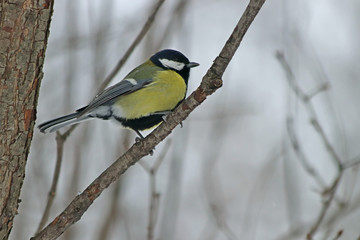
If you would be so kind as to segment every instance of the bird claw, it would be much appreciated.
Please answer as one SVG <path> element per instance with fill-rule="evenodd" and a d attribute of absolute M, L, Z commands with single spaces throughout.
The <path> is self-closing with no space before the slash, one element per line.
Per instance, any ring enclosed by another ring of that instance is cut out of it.
<path fill-rule="evenodd" d="M 135 137 L 135 142 L 138 143 L 142 140 L 144 139 L 144 138 L 141 133 L 137 130 L 135 130 L 138 135 L 139 136 Z M 149 151 L 150 156 L 153 156 L 154 152 L 153 150 L 155 150 L 155 148 Z"/>

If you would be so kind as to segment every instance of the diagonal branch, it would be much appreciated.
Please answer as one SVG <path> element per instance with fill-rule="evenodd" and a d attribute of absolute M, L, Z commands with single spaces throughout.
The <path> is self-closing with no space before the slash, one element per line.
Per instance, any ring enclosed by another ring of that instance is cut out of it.
<path fill-rule="evenodd" d="M 55 239 L 61 235 L 64 231 L 80 219 L 93 202 L 102 192 L 106 188 L 115 181 L 131 166 L 144 156 L 148 155 L 155 146 L 165 139 L 180 122 L 186 119 L 191 112 L 197 107 L 210 95 L 222 86 L 222 77 L 228 65 L 240 44 L 245 34 L 266 0 L 251 0 L 236 26 L 233 32 L 227 41 L 221 52 L 203 78 L 200 86 L 181 104 L 169 115 L 167 121 L 163 123 L 144 139 L 136 143 L 124 154 L 119 158 L 86 188 L 81 194 L 77 195 L 64 211 L 59 215 L 42 231 L 32 238 L 33 240 L 44 239 Z"/>

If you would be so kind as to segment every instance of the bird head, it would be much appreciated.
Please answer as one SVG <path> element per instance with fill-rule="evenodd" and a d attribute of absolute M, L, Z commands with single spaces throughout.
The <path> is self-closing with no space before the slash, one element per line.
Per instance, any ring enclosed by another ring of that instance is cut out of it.
<path fill-rule="evenodd" d="M 171 70 L 175 71 L 181 75 L 184 79 L 187 85 L 190 69 L 191 68 L 195 67 L 200 65 L 199 64 L 195 62 L 190 62 L 186 56 L 185 56 L 180 52 L 175 50 L 169 49 L 164 49 L 151 56 L 150 60 L 156 65 L 166 70 Z"/>

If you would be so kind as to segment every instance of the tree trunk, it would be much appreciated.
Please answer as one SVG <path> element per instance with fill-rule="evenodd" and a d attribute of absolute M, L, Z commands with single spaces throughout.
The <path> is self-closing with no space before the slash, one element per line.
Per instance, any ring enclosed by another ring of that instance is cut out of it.
<path fill-rule="evenodd" d="M 25 174 L 25 166 L 33 134 L 33 129 L 36 116 L 36 109 L 40 83 L 42 76 L 42 70 L 47 42 L 49 34 L 49 29 L 53 6 L 53 0 L 39 0 L 35 1 L 27 0 L 1 0 L 0 3 L 0 158 L 0 239 L 8 239 L 12 227 L 15 214 L 17 214 L 18 205 L 20 201 L 19 197 Z"/>

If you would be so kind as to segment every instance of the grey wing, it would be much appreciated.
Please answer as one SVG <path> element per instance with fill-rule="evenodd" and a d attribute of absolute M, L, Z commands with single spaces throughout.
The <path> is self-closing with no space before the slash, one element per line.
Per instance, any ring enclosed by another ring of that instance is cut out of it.
<path fill-rule="evenodd" d="M 152 82 L 152 79 L 139 80 L 129 79 L 124 79 L 118 83 L 104 90 L 98 94 L 96 96 L 89 104 L 89 105 L 85 107 L 78 110 L 78 112 L 81 112 L 80 116 L 81 116 L 92 111 L 96 108 L 103 105 L 112 105 L 116 98 L 124 94 L 130 93 L 140 89 L 151 82 Z"/>

